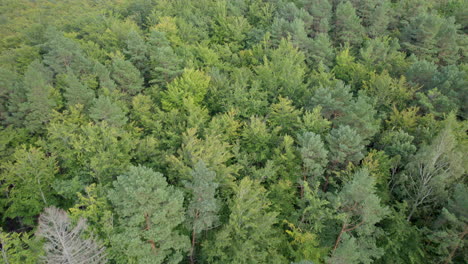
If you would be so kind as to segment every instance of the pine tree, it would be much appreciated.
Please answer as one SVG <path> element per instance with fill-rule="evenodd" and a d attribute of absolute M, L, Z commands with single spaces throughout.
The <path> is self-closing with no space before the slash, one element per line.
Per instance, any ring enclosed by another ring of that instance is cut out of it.
<path fill-rule="evenodd" d="M 390 1 L 386 0 L 381 1 L 374 1 L 375 5 L 374 7 L 370 9 L 370 15 L 368 19 L 368 23 L 367 26 L 364 19 L 364 23 L 367 27 L 367 31 L 369 36 L 373 37 L 377 37 L 385 35 L 388 26 L 392 18 L 391 12 Z"/>
<path fill-rule="evenodd" d="M 39 226 L 37 235 L 45 239 L 44 249 L 46 254 L 45 259 L 45 263 L 52 264 L 68 263 L 72 264 L 87 263 L 94 264 L 107 263 L 105 248 L 101 247 L 93 238 L 83 239 L 82 236 L 87 227 L 85 219 L 80 219 L 77 224 L 73 227 L 70 219 L 64 210 L 53 207 L 47 207 L 39 218 Z"/>
<path fill-rule="evenodd" d="M 212 240 L 208 241 L 203 247 L 203 251 L 207 258 L 207 262 L 226 263 L 280 263 L 284 260 L 277 251 L 279 240 L 274 225 L 277 222 L 276 217 L 277 214 L 269 211 L 270 203 L 267 198 L 266 191 L 258 182 L 246 177 L 244 177 L 235 188 L 235 195 L 230 204 L 230 208 L 231 212 L 228 221 Z"/>
<path fill-rule="evenodd" d="M 321 107 L 321 111 L 325 118 L 331 120 L 334 126 L 349 126 L 356 130 L 362 139 L 366 141 L 372 137 L 378 130 L 379 126 L 379 121 L 376 117 L 376 111 L 370 103 L 369 98 L 362 93 L 358 93 L 358 97 L 353 97 L 350 90 L 350 86 L 346 85 L 340 81 L 336 81 L 329 87 L 321 87 L 317 89 L 312 97 L 308 106 L 309 109 L 313 107 Z"/>
<path fill-rule="evenodd" d="M 125 94 L 132 96 L 138 94 L 142 90 L 143 86 L 143 79 L 140 74 L 139 70 L 130 62 L 123 59 L 117 56 L 113 58 L 112 63 L 111 77 L 116 83 L 119 90 Z"/>
<path fill-rule="evenodd" d="M 114 188 L 109 191 L 108 197 L 114 207 L 117 218 L 114 234 L 112 238 L 114 249 L 119 252 L 122 263 L 179 263 L 189 248 L 188 238 L 175 229 L 184 221 L 183 193 L 172 186 L 168 185 L 163 175 L 143 166 L 131 166 L 126 175 L 120 175 L 114 183 Z"/>
<path fill-rule="evenodd" d="M 310 42 L 310 46 L 307 53 L 306 53 L 308 57 L 307 60 L 310 65 L 316 65 L 320 63 L 328 67 L 332 67 L 335 53 L 330 37 L 325 33 L 321 33 L 316 35 L 312 41 Z"/>
<path fill-rule="evenodd" d="M 328 0 L 313 0 L 311 1 L 300 1 L 304 3 L 304 7 L 310 14 L 313 17 L 314 21 L 313 27 L 315 34 L 327 33 L 331 29 L 329 24 L 332 20 L 332 3 Z"/>
<path fill-rule="evenodd" d="M 174 52 L 169 42 L 166 37 L 165 33 L 155 31 L 151 31 L 148 41 L 148 51 L 150 58 L 150 63 L 151 67 L 150 72 L 151 83 L 159 85 L 161 87 L 165 87 L 167 83 L 171 82 L 175 77 L 182 73 L 181 61 L 178 57 Z"/>
<path fill-rule="evenodd" d="M 149 60 L 148 47 L 146 44 L 144 39 L 140 36 L 139 32 L 135 31 L 131 31 L 128 35 L 126 42 L 127 46 L 124 52 L 129 58 L 128 60 L 138 69 L 141 74 L 145 79 L 149 78 L 149 71 L 150 69 L 149 64 Z"/>
<path fill-rule="evenodd" d="M 335 25 L 334 23 L 335 39 L 340 43 L 348 43 L 352 45 L 359 45 L 363 41 L 364 29 L 361 24 L 361 20 L 356 14 L 356 10 L 353 6 L 349 1 L 340 2 L 336 8 L 335 15 Z"/>
<path fill-rule="evenodd" d="M 327 136 L 326 140 L 328 144 L 329 152 L 329 159 L 330 165 L 334 168 L 343 168 L 347 166 L 349 162 L 356 164 L 364 157 L 363 153 L 364 147 L 362 139 L 353 128 L 346 126 L 340 126 L 332 129 L 329 136 Z"/>
<path fill-rule="evenodd" d="M 192 242 L 190 253 L 190 262 L 194 264 L 196 255 L 195 251 L 196 247 L 196 238 L 204 231 L 211 229 L 218 222 L 218 212 L 220 205 L 215 196 L 218 185 L 215 181 L 216 175 L 215 173 L 207 168 L 203 161 L 199 161 L 195 166 L 191 173 L 192 179 L 184 185 L 191 193 L 192 197 L 188 207 L 188 216 L 190 228 L 192 232 L 191 236 Z"/>
<path fill-rule="evenodd" d="M 332 120 L 338 117 L 346 115 L 349 105 L 353 100 L 352 95 L 350 91 L 350 87 L 346 85 L 340 81 L 336 81 L 329 87 L 319 87 L 311 98 L 308 107 L 308 109 L 319 106 L 321 107 L 321 112 L 326 119 Z"/>
<path fill-rule="evenodd" d="M 431 249 L 437 257 L 436 260 L 442 263 L 449 263 L 456 262 L 457 255 L 463 255 L 463 251 L 465 248 L 465 238 L 468 234 L 468 189 L 466 185 L 461 184 L 457 184 L 454 189 L 452 198 L 448 201 L 447 206 L 443 208 L 440 216 L 434 224 L 435 230 L 427 230 L 429 240 L 432 242 Z M 464 255 L 460 260 L 465 257 Z"/>
<path fill-rule="evenodd" d="M 401 38 L 402 47 L 412 54 L 416 55 L 420 59 L 424 59 L 429 61 L 433 61 L 433 57 L 437 54 L 437 36 L 444 21 L 440 16 L 434 13 L 427 13 L 423 12 L 421 13 L 417 13 L 415 17 L 403 28 Z"/>
<path fill-rule="evenodd" d="M 43 63 L 48 66 L 56 73 L 66 73 L 70 69 L 74 73 L 79 75 L 90 70 L 93 64 L 86 58 L 81 49 L 79 44 L 73 40 L 66 37 L 60 32 L 53 28 L 49 28 L 46 32 L 47 41 L 43 47 L 46 52 Z"/>
<path fill-rule="evenodd" d="M 300 146 L 299 151 L 301 155 L 303 164 L 303 185 L 308 181 L 314 187 L 321 179 L 324 173 L 325 168 L 328 162 L 327 156 L 328 152 L 325 148 L 324 144 L 320 136 L 312 132 L 306 132 L 298 137 L 298 142 Z M 303 193 L 303 186 L 301 193 Z"/>
<path fill-rule="evenodd" d="M 2 67 L 0 70 L 0 122 L 3 124 L 12 123 L 11 115 L 16 112 L 15 110 L 18 106 L 18 101 L 16 100 L 23 98 L 23 102 L 25 101 L 24 94 L 24 89 L 21 89 L 18 84 L 18 76 L 12 71 L 6 69 Z"/>
<path fill-rule="evenodd" d="M 52 187 L 57 169 L 56 163 L 54 157 L 47 157 L 45 153 L 40 149 L 31 147 L 28 150 L 24 145 L 15 151 L 12 158 L 13 161 L 2 165 L 3 172 L 0 177 L 4 183 L 2 186 L 3 191 L 8 193 L 7 203 L 8 207 L 5 212 L 5 216 L 11 218 L 19 217 L 25 225 L 32 225 L 34 221 L 34 217 L 40 213 L 44 208 L 52 204 L 54 199 L 53 194 Z"/>
<path fill-rule="evenodd" d="M 458 33 L 460 26 L 455 23 L 455 18 L 449 17 L 442 23 L 438 33 L 435 37 L 437 41 L 436 44 L 437 53 L 437 57 L 439 64 L 446 65 L 451 65 L 456 64 L 460 58 L 460 52 L 461 48 L 459 45 L 460 40 L 463 36 L 458 35 Z"/>
<path fill-rule="evenodd" d="M 363 169 L 355 173 L 352 180 L 344 185 L 343 189 L 338 193 L 334 201 L 335 208 L 340 214 L 338 217 L 341 223 L 341 229 L 335 241 L 329 263 L 370 263 L 383 255 L 383 250 L 377 247 L 376 242 L 376 237 L 378 233 L 376 225 L 379 222 L 389 213 L 387 208 L 381 205 L 379 197 L 375 193 L 375 183 L 373 179 L 369 174 L 367 170 Z"/>
<path fill-rule="evenodd" d="M 65 86 L 64 97 L 67 101 L 67 105 L 70 107 L 79 104 L 83 105 L 85 110 L 89 107 L 95 97 L 95 92 L 86 86 L 87 85 L 82 84 L 75 74 L 70 71 L 66 75 L 65 80 L 66 84 Z"/>
<path fill-rule="evenodd" d="M 101 122 L 105 121 L 108 124 L 112 126 L 119 127 L 123 126 L 127 122 L 127 118 L 125 114 L 121 108 L 114 102 L 113 102 L 111 98 L 107 96 L 100 96 L 99 98 L 95 99 L 93 105 L 90 109 L 89 113 L 90 112 L 89 116 L 96 122 Z"/>
<path fill-rule="evenodd" d="M 50 120 L 52 112 L 58 106 L 58 95 L 55 89 L 51 85 L 51 73 L 44 65 L 37 61 L 34 61 L 28 68 L 25 74 L 23 85 L 25 86 L 26 97 L 27 101 L 20 105 L 20 110 L 26 115 L 25 120 L 25 127 L 31 132 L 40 132 L 45 124 Z"/>

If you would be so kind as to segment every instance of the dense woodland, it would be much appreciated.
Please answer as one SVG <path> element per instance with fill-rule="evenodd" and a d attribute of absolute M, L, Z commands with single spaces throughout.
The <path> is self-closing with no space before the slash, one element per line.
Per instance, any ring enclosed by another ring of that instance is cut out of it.
<path fill-rule="evenodd" d="M 359 263 L 468 263 L 468 201 L 467 176 L 468 124 L 468 1 L 462 0 L 11 0 L 0 1 L 0 227 L 1 260 L 6 264 L 52 263 L 151 263 L 253 263 L 350 264 Z"/>

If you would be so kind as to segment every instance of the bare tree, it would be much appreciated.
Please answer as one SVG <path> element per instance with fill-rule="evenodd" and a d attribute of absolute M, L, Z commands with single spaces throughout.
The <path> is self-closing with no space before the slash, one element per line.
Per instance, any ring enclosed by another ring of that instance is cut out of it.
<path fill-rule="evenodd" d="M 410 212 L 406 220 L 410 221 L 417 209 L 425 205 L 434 203 L 438 200 L 446 200 L 441 198 L 449 195 L 447 189 L 453 182 L 464 174 L 464 170 L 462 153 L 457 148 L 457 141 L 453 132 L 452 127 L 454 116 L 450 115 L 446 121 L 446 126 L 433 141 L 431 145 L 422 147 L 418 153 L 414 156 L 412 161 L 407 165 L 408 179 L 406 185 L 409 195 Z"/>
<path fill-rule="evenodd" d="M 46 254 L 45 259 L 45 263 L 54 264 L 99 264 L 107 262 L 105 248 L 96 243 L 92 238 L 84 239 L 82 236 L 87 227 L 85 219 L 81 218 L 78 222 L 76 226 L 73 226 L 67 214 L 64 210 L 53 207 L 49 207 L 39 216 L 39 224 L 38 235 L 46 239 L 44 247 Z"/>

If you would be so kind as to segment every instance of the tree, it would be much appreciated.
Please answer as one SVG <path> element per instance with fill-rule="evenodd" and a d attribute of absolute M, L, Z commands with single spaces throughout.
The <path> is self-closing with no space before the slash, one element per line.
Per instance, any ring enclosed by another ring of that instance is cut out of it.
<path fill-rule="evenodd" d="M 116 83 L 119 90 L 126 95 L 130 95 L 132 96 L 138 94 L 142 90 L 143 86 L 143 79 L 140 74 L 140 72 L 131 62 L 127 61 L 120 57 L 117 56 L 113 58 L 112 63 L 111 77 Z"/>
<path fill-rule="evenodd" d="M 163 92 L 161 101 L 163 109 L 168 110 L 177 108 L 181 108 L 184 104 L 184 99 L 192 102 L 197 105 L 201 104 L 207 92 L 209 85 L 210 81 L 210 77 L 201 71 L 197 70 L 190 69 L 186 69 L 180 78 L 176 79 L 168 85 L 167 90 Z"/>
<path fill-rule="evenodd" d="M 143 39 L 137 31 L 130 31 L 126 42 L 127 46 L 124 52 L 129 58 L 128 60 L 138 69 L 144 79 L 149 78 L 148 74 L 150 69 L 149 64 L 149 60 L 148 47 Z"/>
<path fill-rule="evenodd" d="M 22 233 L 10 232 L 12 233 L 5 232 L 0 228 L 0 240 L 1 252 L 3 263 L 8 264 L 18 263 L 31 264 L 38 263 L 39 257 L 42 253 L 40 249 L 40 244 L 38 240 L 34 238 L 32 233 Z"/>
<path fill-rule="evenodd" d="M 406 61 L 406 54 L 400 51 L 401 49 L 398 39 L 385 36 L 381 36 L 371 39 L 366 39 L 359 53 L 360 55 L 361 61 L 368 69 L 372 69 L 379 73 L 383 72 L 384 70 L 389 72 L 390 76 L 400 76 L 406 71 L 410 61 Z"/>
<path fill-rule="evenodd" d="M 368 27 L 367 31 L 369 36 L 374 37 L 378 37 L 386 34 L 387 28 L 389 24 L 392 19 L 391 10 L 390 5 L 391 7 L 391 2 L 387 0 L 382 1 L 371 1 L 376 4 L 373 8 L 371 6 L 369 18 L 363 22 L 366 27 Z"/>
<path fill-rule="evenodd" d="M 424 59 L 430 61 L 434 61 L 433 59 L 438 51 L 437 46 L 437 36 L 444 21 L 440 16 L 435 13 L 430 13 L 423 12 L 415 14 L 417 15 L 409 21 L 402 31 L 401 40 L 402 45 L 409 53 L 416 55 L 420 59 Z"/>
<path fill-rule="evenodd" d="M 56 115 L 48 128 L 47 144 L 45 144 L 45 148 L 56 157 L 62 171 L 66 177 L 62 177 L 57 180 L 64 189 L 60 191 L 61 195 L 68 196 L 69 198 L 76 199 L 76 193 L 82 191 L 84 187 L 96 181 L 105 186 L 113 181 L 117 175 L 121 174 L 127 169 L 134 154 L 135 144 L 133 143 L 135 139 L 131 133 L 119 127 L 111 126 L 106 122 L 92 123 L 80 110 L 72 109 Z"/>
<path fill-rule="evenodd" d="M 24 88 L 21 89 L 21 87 L 18 82 L 19 76 L 12 71 L 1 67 L 0 70 L 0 121 L 4 124 L 8 124 L 15 123 L 15 121 L 20 121 L 24 116 L 18 111 L 17 111 L 20 104 L 25 101 Z M 20 120 L 14 120 L 18 118 L 13 118 L 13 114 L 20 115 Z"/>
<path fill-rule="evenodd" d="M 331 126 L 331 122 L 325 118 L 324 117 L 322 113 L 322 108 L 320 105 L 313 108 L 312 111 L 305 111 L 305 112 L 302 118 L 303 120 L 302 124 L 301 131 L 306 132 L 312 132 L 319 135 L 324 136 L 329 132 Z"/>
<path fill-rule="evenodd" d="M 309 65 L 316 65 L 320 63 L 330 68 L 333 64 L 333 60 L 335 56 L 335 51 L 333 47 L 332 42 L 328 34 L 322 33 L 317 34 L 311 42 L 307 54 L 306 52 L 307 60 Z"/>
<path fill-rule="evenodd" d="M 468 234 L 468 214 L 467 216 L 468 208 L 467 209 L 468 201 L 468 190 L 465 184 L 457 184 L 454 189 L 453 195 L 448 202 L 446 207 L 443 208 L 440 216 L 434 224 L 435 230 L 427 230 L 429 240 L 436 245 L 432 249 L 437 257 L 436 260 L 437 260 L 446 264 L 455 262 L 457 258 L 457 254 L 465 248 L 466 239 L 465 238 Z M 459 258 L 461 261 L 463 257 L 466 261 L 466 256 L 465 256 Z"/>
<path fill-rule="evenodd" d="M 89 112 L 90 112 L 89 116 L 96 122 L 105 122 L 111 126 L 120 127 L 125 125 L 128 120 L 124 111 L 114 102 L 113 102 L 111 98 L 107 96 L 101 96 L 93 101 L 94 103 Z"/>
<path fill-rule="evenodd" d="M 273 50 L 271 53 L 271 58 L 266 58 L 262 65 L 256 67 L 255 70 L 258 79 L 262 85 L 261 88 L 267 92 L 271 101 L 280 95 L 283 97 L 288 97 L 299 106 L 302 102 L 302 97 L 305 91 L 304 79 L 306 71 L 306 67 L 304 62 L 305 58 L 303 53 L 293 46 L 291 42 L 286 39 L 282 39 L 277 49 Z"/>
<path fill-rule="evenodd" d="M 437 41 L 436 45 L 437 49 L 437 62 L 442 65 L 452 65 L 457 64 L 460 58 L 461 48 L 462 48 L 459 44 L 463 36 L 458 34 L 460 27 L 455 21 L 455 18 L 451 17 L 446 19 L 445 18 L 436 37 Z"/>
<path fill-rule="evenodd" d="M 415 90 L 407 84 L 406 79 L 402 76 L 398 79 L 393 79 L 389 74 L 385 71 L 378 75 L 373 73 L 370 76 L 370 80 L 364 83 L 364 88 L 368 96 L 376 101 L 376 105 L 379 105 L 380 110 L 387 112 L 391 111 L 392 107 L 396 107 L 400 109 L 407 105 L 408 102 L 413 98 Z"/>
<path fill-rule="evenodd" d="M 326 33 L 331 29 L 329 24 L 332 20 L 332 5 L 331 1 L 327 0 L 317 0 L 307 1 L 301 0 L 299 1 L 295 1 L 298 6 L 302 6 L 304 9 L 308 11 L 313 18 L 313 29 L 315 34 Z"/>
<path fill-rule="evenodd" d="M 44 208 L 53 204 L 53 194 L 52 187 L 55 175 L 58 171 L 54 157 L 49 157 L 40 149 L 32 147 L 21 146 L 14 151 L 12 162 L 8 162 L 2 165 L 3 172 L 0 177 L 4 182 L 2 185 L 2 190 L 8 193 L 7 200 L 8 207 L 4 216 L 12 218 L 19 217 L 25 225 L 33 225 L 34 217 L 40 213 Z"/>
<path fill-rule="evenodd" d="M 79 44 L 73 40 L 64 36 L 62 31 L 60 32 L 53 28 L 48 28 L 45 34 L 47 41 L 43 47 L 46 53 L 44 56 L 44 64 L 48 66 L 56 73 L 65 73 L 70 70 L 75 74 L 80 75 L 90 70 L 91 70 L 92 63 L 86 58 L 81 49 Z"/>
<path fill-rule="evenodd" d="M 261 119 L 257 117 L 251 117 L 250 121 L 243 129 L 241 136 L 241 145 L 244 151 L 249 158 L 249 162 L 252 164 L 261 164 L 267 161 L 270 157 L 272 153 L 272 140 L 273 136 L 271 132 L 268 128 L 265 122 Z"/>
<path fill-rule="evenodd" d="M 331 167 L 336 169 L 340 168 L 344 168 L 350 163 L 356 164 L 365 156 L 363 155 L 364 149 L 363 140 L 352 127 L 346 126 L 340 126 L 337 128 L 333 128 L 330 133 L 327 137 L 326 140 L 328 144 L 329 154 L 329 162 Z"/>
<path fill-rule="evenodd" d="M 151 67 L 150 72 L 150 82 L 158 85 L 161 87 L 165 87 L 167 83 L 171 82 L 172 80 L 182 72 L 181 61 L 174 52 L 167 39 L 165 33 L 155 31 L 151 31 L 148 40 L 148 51 L 150 59 L 150 63 Z"/>
<path fill-rule="evenodd" d="M 300 124 L 300 117 L 301 111 L 296 109 L 292 104 L 292 101 L 286 98 L 279 97 L 279 102 L 270 106 L 270 114 L 268 120 L 271 126 L 278 127 L 282 133 L 292 135 L 298 128 Z"/>
<path fill-rule="evenodd" d="M 208 167 L 216 173 L 216 182 L 225 187 L 232 186 L 234 176 L 237 172 L 238 168 L 236 164 L 230 164 L 230 161 L 233 157 L 231 145 L 223 141 L 221 141 L 219 136 L 213 135 L 208 135 L 206 139 L 202 139 L 197 132 L 197 130 L 192 128 L 182 133 L 182 143 L 179 149 L 176 150 L 176 154 L 167 157 L 167 161 L 170 165 L 168 169 L 169 180 L 172 182 L 176 182 L 180 183 L 184 180 L 191 180 L 191 173 L 193 169 L 198 162 L 203 161 L 206 165 Z M 230 192 L 230 188 L 224 188 L 224 191 Z"/>
<path fill-rule="evenodd" d="M 330 87 L 319 87 L 311 98 L 308 107 L 306 107 L 310 109 L 317 106 L 321 106 L 321 112 L 324 117 L 329 120 L 333 120 L 337 117 L 346 115 L 349 103 L 353 101 L 353 97 L 350 91 L 350 87 L 346 85 L 341 81 L 334 81 Z"/>
<path fill-rule="evenodd" d="M 364 29 L 361 24 L 361 20 L 356 14 L 356 10 L 353 6 L 350 1 L 342 1 L 337 5 L 335 13 L 335 24 L 334 22 L 335 39 L 340 43 L 348 43 L 352 45 L 358 45 L 362 42 L 364 33 Z"/>
<path fill-rule="evenodd" d="M 336 209 L 339 213 L 338 219 L 340 219 L 341 225 L 341 229 L 335 241 L 329 261 L 329 263 L 370 263 L 383 255 L 383 250 L 377 247 L 376 242 L 378 231 L 375 225 L 379 222 L 389 213 L 388 209 L 380 204 L 380 199 L 375 193 L 375 182 L 366 169 L 361 169 L 355 173 L 352 180 L 344 185 L 343 188 L 337 195 L 333 202 Z"/>
<path fill-rule="evenodd" d="M 49 122 L 52 113 L 58 104 L 57 92 L 51 85 L 52 77 L 51 72 L 41 63 L 35 60 L 28 68 L 25 74 L 23 84 L 26 89 L 26 97 L 27 101 L 20 105 L 20 110 L 26 115 L 25 120 L 25 127 L 31 132 L 38 132 L 43 129 L 43 125 Z"/>
<path fill-rule="evenodd" d="M 178 226 L 184 221 L 183 193 L 172 186 L 168 185 L 163 175 L 143 166 L 131 166 L 126 174 L 119 176 L 113 185 L 113 189 L 109 191 L 108 197 L 114 207 L 117 218 L 112 242 L 113 248 L 119 252 L 120 263 L 179 263 L 182 259 L 184 254 L 189 248 L 188 238 L 177 231 Z"/>
<path fill-rule="evenodd" d="M 379 125 L 379 121 L 376 117 L 376 112 L 369 100 L 369 98 L 362 93 L 358 93 L 358 97 L 353 97 L 350 90 L 350 86 L 346 85 L 340 81 L 335 81 L 330 87 L 321 87 L 316 90 L 309 103 L 307 108 L 317 107 L 321 107 L 321 112 L 325 118 L 331 120 L 334 127 L 341 126 L 349 126 L 357 131 L 361 137 L 365 142 L 369 139 L 378 131 Z"/>
<path fill-rule="evenodd" d="M 69 209 L 69 214 L 74 223 L 78 222 L 81 219 L 85 219 L 87 224 L 87 229 L 84 231 L 85 235 L 93 234 L 100 238 L 105 246 L 111 246 L 109 239 L 113 228 L 112 221 L 113 223 L 113 216 L 109 202 L 103 194 L 104 190 L 101 185 L 91 184 L 85 188 L 85 192 L 77 194 L 78 198 L 73 207 Z M 107 251 L 113 251 L 111 249 Z"/>
<path fill-rule="evenodd" d="M 461 151 L 459 150 L 457 141 L 454 132 L 456 122 L 455 117 L 452 113 L 445 121 L 445 126 L 430 145 L 423 146 L 406 166 L 405 178 L 402 179 L 404 184 L 404 191 L 410 205 L 410 211 L 407 218 L 408 222 L 418 210 L 429 204 L 435 205 L 443 201 L 447 200 L 448 192 L 451 185 L 464 174 L 464 159 Z"/>
<path fill-rule="evenodd" d="M 282 257 L 277 250 L 280 241 L 277 236 L 278 234 L 274 226 L 277 222 L 276 217 L 277 213 L 269 211 L 270 203 L 267 198 L 266 191 L 258 182 L 246 177 L 244 177 L 235 188 L 235 194 L 230 204 L 230 213 L 228 221 L 212 240 L 208 241 L 203 247 L 203 251 L 207 258 L 207 262 L 232 263 L 279 263 L 284 261 Z"/>
<path fill-rule="evenodd" d="M 196 236 L 200 235 L 202 231 L 210 230 L 218 222 L 218 212 L 220 205 L 215 196 L 218 185 L 215 181 L 216 174 L 207 168 L 203 161 L 199 161 L 195 166 L 191 173 L 192 178 L 190 182 L 186 182 L 185 187 L 191 191 L 192 197 L 188 207 L 189 226 L 192 232 L 192 241 L 190 253 L 190 262 L 195 264 Z"/>
<path fill-rule="evenodd" d="M 37 235 L 45 239 L 44 249 L 46 254 L 45 259 L 45 263 L 55 264 L 64 263 L 76 264 L 83 263 L 97 264 L 98 263 L 106 263 L 107 261 L 104 247 L 102 247 L 92 238 L 85 239 L 81 237 L 87 227 L 85 219 L 80 219 L 77 224 L 73 227 L 67 213 L 63 210 L 53 207 L 47 207 L 39 218 L 39 225 Z"/>
<path fill-rule="evenodd" d="M 71 71 L 66 73 L 65 80 L 65 86 L 64 97 L 67 101 L 67 104 L 69 107 L 74 105 L 79 104 L 83 105 L 86 109 L 90 106 L 92 102 L 95 97 L 95 92 L 86 86 L 87 85 L 82 84 L 75 74 Z"/>
<path fill-rule="evenodd" d="M 303 196 L 304 186 L 305 183 L 308 182 L 312 183 L 312 186 L 319 182 L 324 173 L 325 168 L 328 162 L 327 156 L 328 152 L 325 148 L 325 146 L 320 136 L 312 132 L 306 132 L 298 136 L 298 142 L 300 147 L 299 151 L 301 155 L 303 164 L 303 183 L 301 191 L 301 197 Z"/>

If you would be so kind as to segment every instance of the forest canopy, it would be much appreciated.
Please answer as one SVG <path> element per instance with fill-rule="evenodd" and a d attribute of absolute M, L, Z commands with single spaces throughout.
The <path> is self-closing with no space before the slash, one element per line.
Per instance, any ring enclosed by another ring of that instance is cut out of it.
<path fill-rule="evenodd" d="M 0 257 L 5 264 L 58 263 L 152 263 L 207 263 L 382 264 L 468 263 L 468 204 L 467 159 L 468 99 L 468 0 L 57 0 L 3 0 L 0 6 Z"/>

